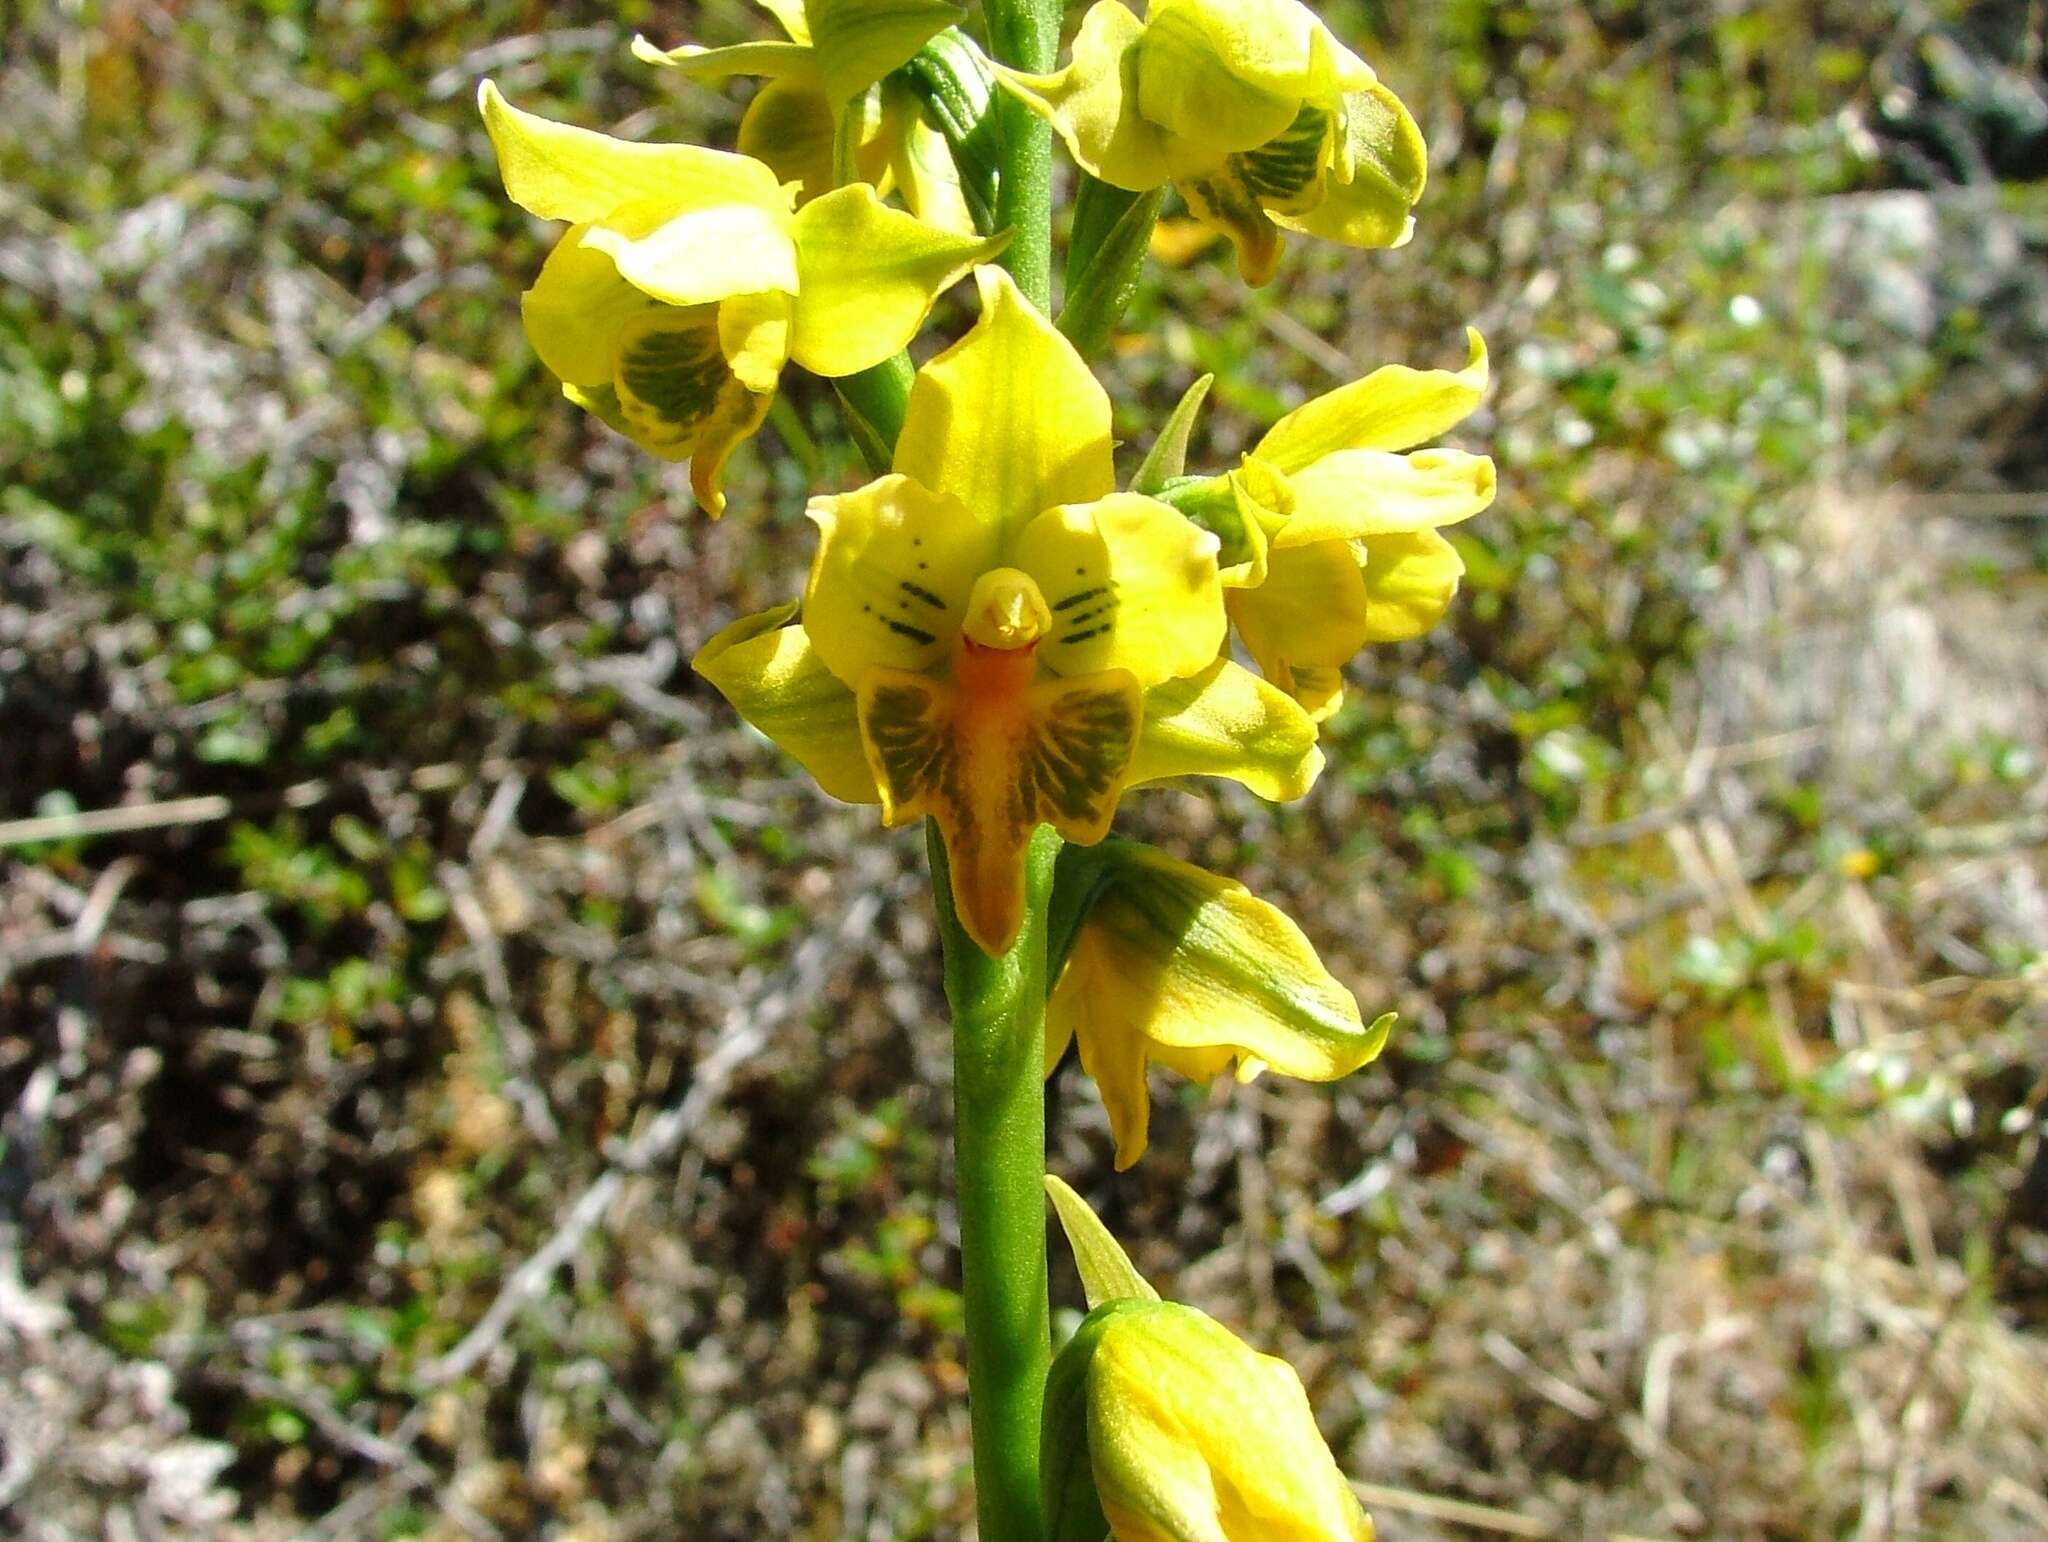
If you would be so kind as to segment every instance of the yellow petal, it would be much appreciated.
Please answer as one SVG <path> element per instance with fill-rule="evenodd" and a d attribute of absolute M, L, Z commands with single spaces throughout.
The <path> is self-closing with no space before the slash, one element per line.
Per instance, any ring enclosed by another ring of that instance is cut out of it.
<path fill-rule="evenodd" d="M 1300 665 L 1340 669 L 1364 644 L 1369 636 L 1367 591 L 1357 558 L 1346 541 L 1330 541 L 1311 546 L 1271 552 L 1267 582 L 1256 589 L 1231 590 L 1228 601 L 1230 617 L 1251 656 L 1270 682 L 1295 696 L 1293 673 Z"/>
<path fill-rule="evenodd" d="M 1488 507 L 1495 497 L 1495 468 L 1490 458 L 1445 448 L 1399 453 L 1364 450 L 1337 451 L 1290 475 L 1296 510 L 1272 537 L 1274 553 L 1325 542 L 1438 528 L 1461 522 Z"/>
<path fill-rule="evenodd" d="M 522 318 L 528 339 L 545 366 L 563 381 L 584 386 L 606 385 L 611 381 L 623 331 L 632 319 L 657 308 L 659 303 L 621 279 L 609 254 L 584 246 L 582 238 L 589 226 L 577 226 L 568 231 L 550 254 L 534 284 L 522 297 Z"/>
<path fill-rule="evenodd" d="M 934 492 L 910 478 L 891 474 L 843 496 L 815 498 L 808 511 L 822 532 L 803 602 L 806 627 L 826 664 L 840 679 L 855 688 L 869 671 L 878 667 L 921 672 L 935 669 L 950 658 L 976 578 L 997 563 L 996 534 L 956 498 Z"/>
<path fill-rule="evenodd" d="M 739 203 L 772 210 L 789 206 L 771 170 L 756 160 L 694 146 L 640 144 L 553 122 L 511 107 L 488 79 L 480 87 L 479 104 L 498 157 L 507 192 L 516 204 L 541 217 L 580 223 L 603 220 L 622 205 L 654 199 L 673 209 Z"/>
<path fill-rule="evenodd" d="M 1478 331 L 1468 328 L 1469 360 L 1461 371 L 1418 370 L 1398 365 L 1383 366 L 1361 379 L 1312 400 L 1281 418 L 1256 446 L 1255 454 L 1281 471 L 1291 473 L 1307 467 L 1321 457 L 1342 450 L 1402 451 L 1441 435 L 1478 407 L 1488 381 L 1487 352 Z"/>
<path fill-rule="evenodd" d="M 583 238 L 585 246 L 611 254 L 622 278 L 649 295 L 673 305 L 694 305 L 762 291 L 796 292 L 798 281 L 796 252 L 787 211 L 743 202 L 689 208 L 642 232 L 637 216 L 627 224 L 618 217 L 590 227 Z M 627 205 L 634 217 L 650 206 Z"/>
<path fill-rule="evenodd" d="M 889 143 L 891 173 L 909 211 L 929 225 L 964 236 L 977 235 L 975 224 L 960 182 L 959 171 L 944 136 L 913 110 L 907 115 L 902 129 Z"/>
<path fill-rule="evenodd" d="M 1326 34 L 1311 12 L 1290 0 L 1154 0 L 1138 47 L 1135 74 L 1140 113 L 1167 134 L 1177 174 L 1220 165 L 1229 154 L 1261 146 L 1285 132 L 1316 87 L 1329 88 L 1328 74 L 1317 79 L 1316 66 L 1330 62 Z"/>
<path fill-rule="evenodd" d="M 766 163 L 783 183 L 797 183 L 799 205 L 822 195 L 835 185 L 834 116 L 823 92 L 807 82 L 769 81 L 757 91 L 741 117 L 737 141 L 739 151 Z"/>
<path fill-rule="evenodd" d="M 716 312 L 720 347 L 734 376 L 749 389 L 760 394 L 772 393 L 778 385 L 780 373 L 789 354 L 793 307 L 788 295 L 772 292 L 734 296 L 720 303 Z"/>
<path fill-rule="evenodd" d="M 1172 168 L 1163 131 L 1139 113 L 1135 75 L 1136 55 L 1130 52 L 1145 27 L 1120 0 L 1100 0 L 1087 11 L 1073 45 L 1070 64 L 1063 70 L 1047 75 L 1024 74 L 996 66 L 998 82 L 1056 128 L 1077 164 L 1098 179 L 1129 191 L 1144 191 L 1170 181 Z"/>
<path fill-rule="evenodd" d="M 982 696 L 927 676 L 878 667 L 865 673 L 857 686 L 862 741 L 881 796 L 885 822 L 894 827 L 926 815 L 934 819 L 946 843 L 955 905 L 968 935 L 992 957 L 1007 951 L 1021 923 L 1024 901 L 1023 853 L 1037 824 L 1049 823 L 1068 840 L 1088 845 L 1106 834 L 1135 744 L 1142 696 L 1134 679 L 1120 672 L 1044 682 L 1010 696 Z"/>
<path fill-rule="evenodd" d="M 816 374 L 839 377 L 868 368 L 900 350 L 917 334 L 937 294 L 1006 246 L 1008 233 L 986 239 L 959 236 L 882 204 L 872 187 L 857 182 L 814 199 L 798 212 L 795 223 L 799 280 L 793 343 L 795 361 Z"/>
<path fill-rule="evenodd" d="M 1416 533 L 1370 537 L 1365 540 L 1366 563 L 1363 575 L 1368 599 L 1368 642 L 1401 642 L 1421 635 L 1442 619 L 1455 595 L 1465 567 L 1451 543 L 1433 530 Z"/>
<path fill-rule="evenodd" d="M 915 56 L 927 41 L 962 19 L 962 12 L 942 0 L 807 0 L 805 15 L 826 96 L 840 109 Z"/>
<path fill-rule="evenodd" d="M 1092 941 L 1085 924 L 1074 943 L 1058 981 L 1047 1002 L 1047 1032 L 1076 1038 L 1083 1070 L 1095 1082 L 1110 1123 L 1115 1146 L 1114 1166 L 1125 1171 L 1141 1157 L 1149 1144 L 1150 1099 L 1147 1083 L 1148 1049 L 1142 1034 L 1128 1014 L 1131 992 L 1119 972 L 1123 962 L 1099 934 Z"/>
<path fill-rule="evenodd" d="M 1337 152 L 1349 170 L 1324 177 L 1320 199 L 1310 204 L 1273 205 L 1277 222 L 1289 229 L 1364 249 L 1403 246 L 1412 233 L 1413 223 L 1409 213 L 1421 196 L 1426 178 L 1426 149 L 1419 128 L 1397 97 L 1383 85 L 1377 85 L 1344 98 L 1345 137 Z"/>
<path fill-rule="evenodd" d="M 893 468 L 936 491 L 953 494 L 1008 537 L 1049 507 L 1098 499 L 1114 490 L 1110 401 L 1074 348 L 1019 292 L 1002 269 L 976 268 L 983 314 L 966 335 L 923 367 L 915 378 Z"/>
<path fill-rule="evenodd" d="M 1052 614 L 1052 629 L 1040 655 L 1055 672 L 1070 676 L 1110 669 L 1130 670 L 1145 687 L 1203 670 L 1218 656 L 1226 628 L 1216 557 L 1218 540 L 1165 504 L 1138 494 L 1119 493 L 1090 504 L 1052 509 L 1027 525 L 1012 548 L 1011 561 L 1036 580 Z"/>
<path fill-rule="evenodd" d="M 744 719 L 798 760 L 830 796 L 854 803 L 878 803 L 879 795 L 860 745 L 855 695 L 824 667 L 802 626 L 790 624 L 797 608 L 790 603 L 737 621 L 714 635 L 692 659 L 693 667 L 723 694 Z"/>
<path fill-rule="evenodd" d="M 793 42 L 808 44 L 812 39 L 805 0 L 755 0 L 759 5 L 772 14 Z"/>
<path fill-rule="evenodd" d="M 1277 801 L 1303 796 L 1325 763 L 1316 743 L 1316 725 L 1288 695 L 1232 661 L 1220 659 L 1199 675 L 1172 680 L 1145 691 L 1145 723 L 1128 779 L 1130 786 L 1195 774 L 1233 778 L 1261 797 Z"/>
<path fill-rule="evenodd" d="M 631 53 L 639 61 L 671 70 L 699 83 L 714 84 L 736 75 L 758 76 L 773 80 L 797 80 L 818 88 L 817 62 L 812 48 L 793 41 L 763 41 L 713 48 L 688 43 L 665 51 L 637 33 L 631 42 Z"/>
<path fill-rule="evenodd" d="M 1372 1542 L 1373 1528 L 1324 1443 L 1300 1379 L 1284 1361 L 1258 1354 L 1205 1314 L 1173 1303 L 1118 1303 L 1103 1326 L 1087 1369 L 1087 1418 L 1093 1471 L 1102 1508 L 1119 1542 Z"/>

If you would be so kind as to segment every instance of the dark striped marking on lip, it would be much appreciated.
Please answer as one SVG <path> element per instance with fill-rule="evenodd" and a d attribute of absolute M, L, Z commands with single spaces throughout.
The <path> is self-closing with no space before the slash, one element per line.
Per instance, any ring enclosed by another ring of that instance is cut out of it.
<path fill-rule="evenodd" d="M 898 583 L 900 589 L 914 598 L 936 609 L 945 610 L 945 602 L 941 596 L 909 580 L 902 580 Z"/>
<path fill-rule="evenodd" d="M 893 632 L 911 639 L 921 644 L 930 644 L 936 640 L 934 634 L 912 625 L 893 618 L 883 617 L 881 623 Z"/>
<path fill-rule="evenodd" d="M 1316 176 L 1330 121 L 1329 116 L 1312 106 L 1304 105 L 1288 129 L 1261 147 L 1234 155 L 1229 159 L 1246 186 L 1257 196 L 1284 200 L 1302 192 Z"/>

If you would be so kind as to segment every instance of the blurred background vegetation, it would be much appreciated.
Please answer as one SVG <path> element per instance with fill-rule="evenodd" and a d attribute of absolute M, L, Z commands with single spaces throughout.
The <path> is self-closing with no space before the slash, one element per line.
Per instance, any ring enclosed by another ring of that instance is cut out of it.
<path fill-rule="evenodd" d="M 809 551 L 804 494 L 858 478 L 827 391 L 792 374 L 772 426 L 736 459 L 723 523 L 693 513 L 684 481 L 563 403 L 519 334 L 516 303 L 553 234 L 505 202 L 472 103 L 487 72 L 523 105 L 629 136 L 731 140 L 740 100 L 650 77 L 625 44 L 759 36 L 749 7 L 474 0 L 18 0 L 0 15 L 0 1517 L 29 1537 L 954 1538 L 971 1527 L 945 1141 L 948 1066 L 918 842 L 822 797 L 688 672 L 692 649 L 732 616 L 793 595 Z M 1412 103 L 1433 150 L 1414 244 L 1368 255 L 1297 243 L 1271 289 L 1245 297 L 1214 250 L 1153 273 L 1105 372 L 1132 453 L 1195 373 L 1218 375 L 1195 461 L 1224 466 L 1284 407 L 1385 360 L 1455 365 L 1467 321 L 1492 344 L 1496 387 L 1460 441 L 1499 458 L 1501 501 L 1458 533 L 1471 577 L 1445 628 L 1360 661 L 1315 794 L 1281 809 L 1214 787 L 1132 799 L 1124 824 L 1287 905 L 1369 1010 L 1403 1014 L 1385 1059 L 1338 1087 L 1158 1085 L 1152 1153 L 1114 1182 L 1096 1094 L 1069 1066 L 1054 1083 L 1052 1153 L 1162 1284 L 1293 1359 L 1388 1537 L 2037 1538 L 2048 1533 L 2048 790 L 2048 119 L 2040 0 L 1331 0 L 1322 11 Z"/>

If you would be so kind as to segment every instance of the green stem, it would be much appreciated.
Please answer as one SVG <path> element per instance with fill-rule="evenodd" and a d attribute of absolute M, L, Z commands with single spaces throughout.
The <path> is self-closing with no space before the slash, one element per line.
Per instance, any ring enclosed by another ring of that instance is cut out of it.
<path fill-rule="evenodd" d="M 1015 232 L 1002 259 L 1023 293 L 1048 315 L 1051 309 L 1051 247 L 1050 202 L 1052 149 L 1051 128 L 1008 92 L 999 90 L 994 101 L 1002 162 L 997 194 L 997 224 Z M 999 63 L 1034 73 L 1050 72 L 1056 61 L 1062 6 L 1058 0 L 986 0 L 985 9 L 992 55 Z"/>
<path fill-rule="evenodd" d="M 1060 839 L 1048 825 L 1037 828 L 1026 854 L 1026 904 L 1022 929 L 1007 954 L 992 959 L 967 935 L 954 910 L 946 853 L 936 825 L 927 824 L 927 843 L 944 956 L 946 992 L 954 1020 L 956 1180 L 960 1221 L 970 1404 L 979 1532 L 982 1542 L 1040 1542 L 1042 1531 L 1038 1469 L 1041 1412 L 1049 1358 L 1044 1171 L 1044 1024 L 1047 912 Z"/>
<path fill-rule="evenodd" d="M 850 432 L 873 473 L 880 476 L 891 469 L 893 450 L 905 417 L 914 371 L 907 352 L 901 352 L 870 369 L 833 380 Z"/>

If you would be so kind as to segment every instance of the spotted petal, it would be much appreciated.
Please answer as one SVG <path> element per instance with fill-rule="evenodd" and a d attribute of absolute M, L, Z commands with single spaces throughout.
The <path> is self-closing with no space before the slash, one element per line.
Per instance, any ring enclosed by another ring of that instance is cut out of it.
<path fill-rule="evenodd" d="M 1218 539 L 1163 503 L 1138 494 L 1119 493 L 1091 504 L 1051 509 L 1026 526 L 1011 552 L 1015 565 L 1038 581 L 1054 623 L 1040 655 L 1059 674 L 1076 675 L 1108 669 L 1129 670 L 1145 687 L 1203 670 L 1218 656 L 1226 626 L 1217 567 Z"/>
<path fill-rule="evenodd" d="M 545 366 L 561 380 L 586 387 L 610 383 L 624 331 L 632 319 L 655 309 L 660 304 L 622 279 L 611 255 L 584 245 L 582 237 L 591 227 L 582 224 L 569 230 L 552 250 L 532 288 L 522 297 L 521 311 L 527 337 Z"/>
<path fill-rule="evenodd" d="M 900 475 L 889 475 L 845 495 L 814 499 L 808 512 L 822 533 L 805 594 L 805 624 L 828 669 L 855 688 L 875 668 L 925 672 L 937 668 L 950 657 L 976 578 L 996 564 L 997 534 L 959 500 Z"/>

